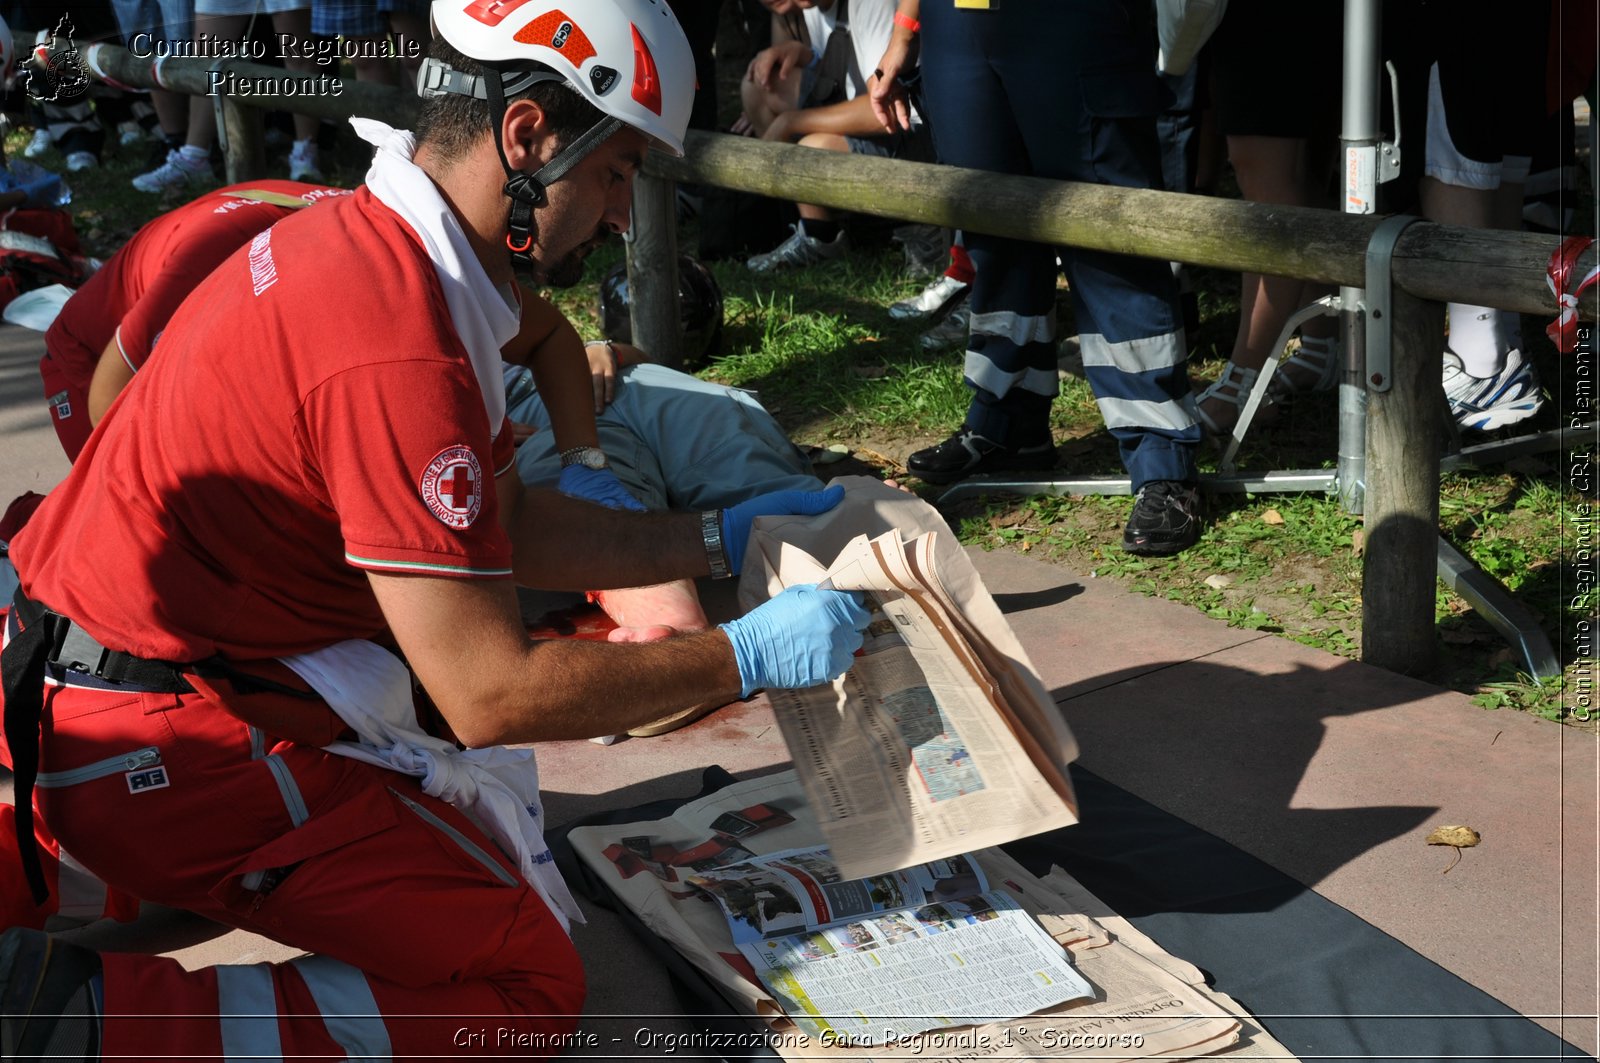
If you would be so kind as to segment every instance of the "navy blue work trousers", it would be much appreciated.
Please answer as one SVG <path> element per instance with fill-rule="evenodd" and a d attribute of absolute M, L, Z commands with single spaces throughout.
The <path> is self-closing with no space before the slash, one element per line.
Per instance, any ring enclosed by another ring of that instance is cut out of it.
<path fill-rule="evenodd" d="M 924 98 L 940 162 L 964 168 L 1140 188 L 1163 186 L 1156 119 L 1171 103 L 1155 70 L 1154 37 L 1144 0 L 995 0 L 993 9 L 956 8 L 953 0 L 924 0 L 921 9 Z M 1149 480 L 1192 480 L 1200 433 L 1191 413 L 1179 294 L 1168 262 L 1108 253 L 1068 249 L 968 232 L 966 242 L 977 272 L 971 299 L 972 325 L 964 376 L 974 392 L 965 427 L 995 441 L 1021 447 L 1048 440 L 1050 404 L 1058 389 L 1053 307 L 1058 253 L 1069 280 L 1087 377 L 1136 489 Z"/>

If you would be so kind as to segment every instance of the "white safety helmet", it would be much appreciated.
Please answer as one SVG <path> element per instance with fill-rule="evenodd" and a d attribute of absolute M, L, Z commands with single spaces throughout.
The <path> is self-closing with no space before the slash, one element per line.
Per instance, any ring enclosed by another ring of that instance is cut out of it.
<path fill-rule="evenodd" d="M 487 101 L 496 148 L 507 176 L 504 192 L 511 202 L 506 243 L 514 259 L 530 261 L 535 223 L 532 212 L 546 204 L 546 189 L 624 125 L 634 128 L 675 154 L 681 155 L 695 88 L 695 68 L 688 40 L 665 0 L 433 0 L 432 17 L 434 31 L 457 51 L 486 67 L 487 77 L 467 74 L 429 56 L 418 70 L 417 91 L 424 98 L 454 93 Z M 549 80 L 560 81 L 582 95 L 602 113 L 599 121 L 532 175 L 513 170 L 506 158 L 500 130 L 508 98 Z"/>
<path fill-rule="evenodd" d="M 461 53 L 480 62 L 507 66 L 505 81 L 509 86 L 513 69 L 536 63 L 557 73 L 603 113 L 648 135 L 674 154 L 681 156 L 696 84 L 694 60 L 686 36 L 665 0 L 435 0 L 431 7 L 435 32 Z M 419 92 L 426 95 L 446 86 L 430 84 L 419 78 Z"/>

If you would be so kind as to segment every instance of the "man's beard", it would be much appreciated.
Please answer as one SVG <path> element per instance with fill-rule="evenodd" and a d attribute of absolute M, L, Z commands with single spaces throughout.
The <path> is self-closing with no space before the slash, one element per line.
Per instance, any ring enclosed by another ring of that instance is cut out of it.
<path fill-rule="evenodd" d="M 519 256 L 513 256 L 513 269 L 529 276 L 539 286 L 561 289 L 573 288 L 582 280 L 587 257 L 606 239 L 603 231 L 579 246 L 547 269 L 537 262 L 530 262 Z"/>

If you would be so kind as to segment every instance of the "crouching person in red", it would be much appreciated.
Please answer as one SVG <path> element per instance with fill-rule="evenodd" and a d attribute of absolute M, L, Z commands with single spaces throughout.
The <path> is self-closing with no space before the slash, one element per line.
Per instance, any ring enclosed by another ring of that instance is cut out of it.
<path fill-rule="evenodd" d="M 619 511 L 519 484 L 506 414 L 499 351 L 518 331 L 517 264 L 541 284 L 573 283 L 589 249 L 628 225 L 632 180 L 649 146 L 680 153 L 695 82 L 688 43 L 666 6 L 652 0 L 438 2 L 432 10 L 438 36 L 418 83 L 426 98 L 416 135 L 361 122 L 378 152 L 362 189 L 267 228 L 196 287 L 72 469 L 11 546 L 22 588 L 5 622 L 4 732 L 15 779 L 16 878 L 40 912 L 68 863 L 134 898 L 188 909 L 310 952 L 303 960 L 187 971 L 166 957 L 91 952 L 17 925 L 0 934 L 0 1056 L 7 1058 L 303 1057 L 376 1058 L 454 1057 L 459 1016 L 503 1016 L 520 1044 L 558 1050 L 584 999 L 583 974 L 566 929 L 580 914 L 545 848 L 531 743 L 627 732 L 702 701 L 826 681 L 846 669 L 867 615 L 849 594 L 795 587 L 729 625 L 650 643 L 530 642 L 521 623 L 512 584 L 582 591 L 736 572 L 755 516 L 822 512 L 841 492 L 780 491 L 706 514 Z M 435 711 L 412 705 L 413 675 Z"/>

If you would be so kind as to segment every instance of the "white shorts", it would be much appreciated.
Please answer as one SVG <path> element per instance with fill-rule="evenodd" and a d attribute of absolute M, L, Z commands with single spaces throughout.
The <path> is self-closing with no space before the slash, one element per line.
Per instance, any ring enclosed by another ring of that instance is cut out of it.
<path fill-rule="evenodd" d="M 1502 180 L 1502 161 L 1485 162 L 1468 158 L 1457 149 L 1449 134 L 1440 83 L 1438 63 L 1430 67 L 1429 79 L 1424 174 L 1446 184 L 1470 189 L 1497 190 Z M 1472 116 L 1457 116 L 1461 119 L 1470 120 Z"/>

